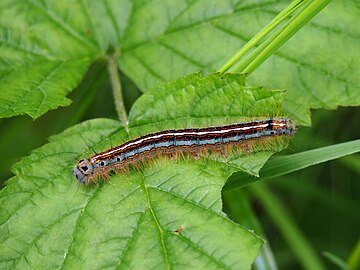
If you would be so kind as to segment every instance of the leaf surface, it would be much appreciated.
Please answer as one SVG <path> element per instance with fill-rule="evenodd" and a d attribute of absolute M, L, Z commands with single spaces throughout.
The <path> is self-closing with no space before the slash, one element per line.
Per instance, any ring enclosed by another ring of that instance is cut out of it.
<path fill-rule="evenodd" d="M 359 6 L 355 1 L 334 1 L 317 16 L 252 74 L 249 81 L 253 85 L 264 85 L 269 88 L 278 88 L 287 90 L 284 104 L 284 108 L 295 122 L 300 125 L 310 125 L 310 108 L 317 108 L 334 109 L 338 106 L 359 106 L 360 98 L 358 86 L 360 82 L 360 64 L 358 46 L 360 35 L 359 28 L 354 26 L 358 20 Z M 125 47 L 123 54 L 119 61 L 121 67 L 139 86 L 144 91 L 159 82 L 175 78 L 194 71 L 212 72 L 219 69 L 233 54 L 283 9 L 289 3 L 285 1 L 240 1 L 226 6 L 226 0 L 216 4 L 217 8 L 205 1 L 197 1 L 196 4 L 187 6 L 182 13 L 169 21 L 166 30 L 138 44 L 134 42 L 130 47 Z"/>
<path fill-rule="evenodd" d="M 327 7 L 278 51 L 254 72 L 254 77 L 249 79 L 250 84 L 261 84 L 271 88 L 274 87 L 288 90 L 284 102 L 284 109 L 290 113 L 294 121 L 300 125 L 310 125 L 310 108 L 335 109 L 339 106 L 360 106 L 359 88 L 360 82 L 360 62 L 358 46 L 360 38 L 360 31 L 358 26 L 360 7 L 358 1 L 333 1 Z M 273 8 L 266 8 L 259 18 L 266 20 L 272 18 L 276 12 Z"/>
<path fill-rule="evenodd" d="M 16 269 L 33 268 L 42 269 L 55 268 L 72 269 L 127 268 L 136 269 L 201 268 L 250 269 L 262 243 L 261 239 L 243 227 L 229 220 L 222 211 L 221 191 L 228 177 L 234 172 L 240 170 L 255 174 L 271 154 L 286 146 L 286 141 L 275 144 L 264 144 L 264 148 L 254 148 L 255 154 L 239 151 L 226 158 L 214 154 L 197 160 L 187 156 L 176 160 L 160 158 L 123 173 L 113 175 L 110 181 L 88 186 L 79 185 L 73 176 L 72 171 L 78 159 L 92 155 L 92 150 L 102 151 L 128 140 L 129 136 L 117 120 L 97 119 L 82 123 L 50 138 L 50 142 L 23 159 L 13 169 L 15 176 L 9 180 L 0 194 L 0 268 L 5 269 Z M 170 127 L 198 127 L 256 117 L 256 111 L 262 115 L 281 109 L 282 91 L 272 91 L 246 87 L 243 76 L 236 74 L 202 76 L 196 74 L 161 85 L 144 94 L 133 107 L 129 120 L 130 138 Z M 223 109 L 214 114 L 214 100 Z M 186 106 L 190 104 L 197 104 L 197 109 L 191 110 Z"/>
<path fill-rule="evenodd" d="M 161 82 L 172 80 L 193 72 L 211 73 L 217 70 L 244 44 L 274 17 L 289 2 L 285 1 L 182 1 L 174 2 L 170 0 L 134 1 L 71 1 L 61 2 L 53 1 L 43 2 L 38 0 L 18 1 L 5 0 L 0 2 L 0 117 L 8 117 L 19 114 L 28 114 L 35 119 L 47 111 L 70 103 L 66 96 L 81 80 L 91 62 L 104 58 L 113 51 L 119 51 L 119 68 L 139 86 L 144 92 Z M 355 1 L 334 1 L 308 25 L 273 56 L 266 61 L 250 78 L 252 84 L 263 85 L 269 88 L 287 89 L 285 108 L 297 124 L 310 125 L 310 108 L 321 108 L 332 109 L 338 106 L 354 106 L 360 104 L 360 97 L 358 93 L 360 62 L 358 52 L 359 29 L 354 22 L 358 21 L 359 8 Z"/>
<path fill-rule="evenodd" d="M 122 23 L 128 13 L 126 2 L 113 3 L 109 7 L 106 1 L 90 1 L 86 2 L 72 1 L 41 1 L 37 0 L 23 1 L 5 1 L 0 2 L 0 110 L 0 117 L 8 117 L 20 114 L 29 114 L 33 119 L 37 118 L 51 109 L 70 104 L 70 100 L 65 96 L 79 84 L 90 64 L 97 59 L 104 57 L 109 48 L 116 48 L 119 43 L 117 38 L 124 29 L 117 27 L 116 23 Z M 112 21 L 115 12 L 123 11 L 117 15 L 117 21 Z"/>

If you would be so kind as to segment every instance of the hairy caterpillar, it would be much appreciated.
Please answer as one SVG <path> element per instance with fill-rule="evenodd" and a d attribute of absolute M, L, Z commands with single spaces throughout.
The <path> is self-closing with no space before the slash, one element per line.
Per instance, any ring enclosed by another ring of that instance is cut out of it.
<path fill-rule="evenodd" d="M 96 154 L 89 158 L 80 160 L 74 170 L 74 175 L 79 182 L 87 184 L 90 183 L 99 176 L 107 177 L 110 171 L 121 171 L 131 165 L 135 165 L 141 161 L 153 158 L 160 155 L 171 156 L 178 153 L 189 153 L 195 156 L 203 150 L 209 149 L 223 153 L 224 146 L 239 147 L 245 142 L 273 136 L 292 136 L 295 130 L 295 126 L 290 119 L 284 118 L 270 118 L 270 119 L 219 126 L 200 128 L 196 128 L 173 130 L 167 130 L 143 136 L 127 142 L 103 152 Z"/>

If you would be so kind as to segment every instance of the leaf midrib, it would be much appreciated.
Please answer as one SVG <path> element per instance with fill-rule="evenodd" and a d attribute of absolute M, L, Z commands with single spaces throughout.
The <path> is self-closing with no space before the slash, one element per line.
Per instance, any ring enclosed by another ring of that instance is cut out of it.
<path fill-rule="evenodd" d="M 84 214 L 86 209 L 91 201 L 99 191 L 101 188 L 102 187 L 98 186 L 97 187 L 93 189 L 93 191 L 91 195 L 89 195 L 88 199 L 85 203 L 83 207 L 81 207 L 81 211 L 75 222 L 74 226 L 72 227 L 74 228 L 71 234 L 71 240 L 68 245 L 65 251 L 65 255 L 60 265 L 61 266 L 60 269 L 63 269 L 63 265 L 64 266 L 67 259 L 68 259 L 68 255 L 71 250 L 72 247 L 74 242 L 74 237 L 76 234 L 78 226 L 79 223 L 81 222 L 83 214 Z"/>
<path fill-rule="evenodd" d="M 213 16 L 205 20 L 201 20 L 197 22 L 189 24 L 188 25 L 177 28 L 171 29 L 173 30 L 168 30 L 174 22 L 178 17 L 178 15 L 175 16 L 168 24 L 168 25 L 164 31 L 153 38 L 136 44 L 127 48 L 122 48 L 122 53 L 125 54 L 137 49 L 140 47 L 142 47 L 154 42 L 158 43 L 159 40 L 167 36 L 168 35 L 183 31 L 189 28 L 197 27 L 197 26 L 205 24 L 211 24 L 212 21 L 215 21 L 221 18 L 240 13 L 244 12 L 244 8 L 235 8 L 237 7 L 233 8 L 232 12 L 222 14 L 217 16 Z M 267 6 L 273 4 L 273 2 L 269 2 L 262 6 Z M 259 8 L 259 5 L 257 3 L 256 8 Z M 250 8 L 246 10 L 251 10 L 251 8 Z M 126 39 L 126 35 L 125 38 L 123 39 Z"/>
<path fill-rule="evenodd" d="M 141 175 L 142 188 L 144 191 L 146 199 L 146 204 L 151 214 L 156 226 L 157 227 L 159 232 L 161 245 L 163 252 L 165 261 L 166 269 L 170 269 L 170 261 L 168 253 L 165 245 L 164 236 L 164 231 L 159 222 L 151 203 L 151 199 L 146 185 L 145 178 L 144 174 L 142 172 Z"/>

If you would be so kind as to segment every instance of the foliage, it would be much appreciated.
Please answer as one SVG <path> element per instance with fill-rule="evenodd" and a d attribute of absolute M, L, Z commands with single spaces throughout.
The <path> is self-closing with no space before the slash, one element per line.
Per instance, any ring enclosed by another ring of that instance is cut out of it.
<path fill-rule="evenodd" d="M 264 242 L 255 233 L 231 221 L 222 210 L 221 191 L 227 180 L 234 172 L 223 193 L 230 216 L 239 223 L 264 235 L 256 219 L 246 197 L 258 199 L 305 269 L 324 269 L 323 262 L 291 217 L 265 186 L 251 185 L 248 196 L 243 188 L 237 193 L 232 189 L 253 183 L 261 168 L 273 153 L 283 150 L 288 141 L 273 141 L 257 145 L 253 154 L 239 151 L 225 158 L 211 155 L 199 160 L 187 158 L 177 160 L 159 159 L 126 173 L 113 175 L 110 181 L 86 187 L 78 185 L 71 173 L 77 160 L 141 135 L 158 130 L 216 125 L 288 114 L 299 125 L 310 125 L 310 108 L 334 109 L 338 106 L 359 106 L 360 100 L 358 93 L 360 62 L 355 56 L 358 51 L 359 29 L 355 23 L 359 9 L 357 1 L 335 1 L 279 50 L 274 51 L 330 1 L 295 1 L 287 7 L 287 1 L 177 1 L 48 1 L 17 1 L 3 0 L 0 5 L 0 118 L 26 114 L 36 119 L 53 109 L 70 104 L 69 93 L 80 83 L 74 104 L 63 116 L 50 113 L 24 128 L 24 118 L 3 121 L 4 132 L 0 136 L 0 152 L 9 154 L 9 161 L 18 149 L 5 150 L 9 141 L 22 135 L 22 144 L 32 150 L 44 143 L 26 139 L 26 135 L 38 121 L 46 123 L 41 133 L 42 139 L 53 133 L 60 135 L 51 136 L 48 143 L 33 151 L 12 168 L 14 174 L 0 194 L 0 264 L 2 269 L 23 268 L 160 268 L 212 268 L 249 269 Z M 306 132 L 300 129 L 296 139 L 303 147 L 295 154 L 271 159 L 260 173 L 269 179 L 359 151 L 359 140 L 322 148 L 314 139 L 306 140 Z M 273 21 L 259 33 L 269 36 L 260 43 L 248 42 L 253 50 L 236 65 L 229 65 L 231 71 L 252 71 L 251 76 L 237 73 L 215 73 L 253 36 L 274 17 Z M 111 99 L 103 90 L 108 88 L 106 67 L 109 71 L 119 121 L 102 118 L 74 124 L 93 116 L 94 111 L 102 117 L 115 117 Z M 275 269 L 270 248 L 266 243 L 254 265 L 259 268 Z M 332 206 L 348 213 L 359 225 L 359 216 L 347 209 L 356 209 L 357 202 L 345 199 L 340 194 L 338 200 L 345 203 Z M 128 122 L 119 112 L 125 113 L 117 72 L 119 68 L 126 107 L 130 109 Z M 137 87 L 144 94 L 132 105 L 129 96 Z M 353 169 L 358 176 L 358 161 L 354 158 L 347 162 Z M 321 199 L 321 191 L 305 185 Z M 238 208 L 244 209 L 249 215 L 238 214 Z M 256 85 L 264 85 L 268 88 L 285 90 L 266 90 Z M 354 255 L 349 266 L 356 267 Z M 264 62 L 256 71 L 249 66 L 258 66 Z M 345 128 L 351 128 L 351 119 L 347 118 L 349 123 Z M 319 149 L 307 151 L 307 147 Z"/>

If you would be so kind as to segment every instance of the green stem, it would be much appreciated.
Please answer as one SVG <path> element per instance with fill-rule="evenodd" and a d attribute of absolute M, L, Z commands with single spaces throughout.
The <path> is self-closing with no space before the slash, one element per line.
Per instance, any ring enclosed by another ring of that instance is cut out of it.
<path fill-rule="evenodd" d="M 305 0 L 295 0 L 286 8 L 281 12 L 266 26 L 257 34 L 249 41 L 228 61 L 220 68 L 218 72 L 223 73 L 225 72 L 232 66 L 242 57 L 255 46 L 259 42 L 289 16 L 293 13 L 301 6 L 304 1 Z"/>
<path fill-rule="evenodd" d="M 119 54 L 115 53 L 108 57 L 108 68 L 112 85 L 112 88 L 115 101 L 116 110 L 120 121 L 124 126 L 127 132 L 128 132 L 128 120 L 126 111 L 123 100 L 121 85 L 120 79 L 118 71 L 117 62 L 118 55 Z"/>
<path fill-rule="evenodd" d="M 289 39 L 300 29 L 312 18 L 319 12 L 327 5 L 333 0 L 316 0 L 311 3 L 305 7 L 302 11 L 289 21 L 285 28 L 279 33 L 275 33 L 275 35 L 271 38 L 271 42 L 259 53 L 257 55 L 250 63 L 242 72 L 249 74 L 251 73 L 260 65 L 271 55 Z"/>
<path fill-rule="evenodd" d="M 265 185 L 261 185 L 251 185 L 249 188 L 250 192 L 258 199 L 259 199 L 266 212 L 273 222 L 278 228 L 284 239 L 297 257 L 299 262 L 303 267 L 304 269 L 319 270 L 323 270 L 324 268 L 322 264 L 315 251 L 302 233 L 298 228 L 295 223 L 282 205 L 279 199 L 270 192 Z"/>

